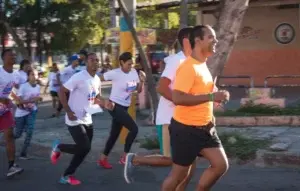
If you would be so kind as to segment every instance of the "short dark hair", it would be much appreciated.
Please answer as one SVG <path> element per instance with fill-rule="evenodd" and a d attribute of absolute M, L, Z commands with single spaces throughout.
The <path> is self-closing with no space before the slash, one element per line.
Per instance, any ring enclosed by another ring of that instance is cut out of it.
<path fill-rule="evenodd" d="M 93 55 L 97 55 L 96 56 L 98 55 L 94 52 L 91 52 L 86 55 L 87 58 Z"/>
<path fill-rule="evenodd" d="M 129 52 L 126 52 L 122 53 L 119 57 L 119 61 L 121 61 L 125 62 L 132 59 L 132 54 Z"/>
<path fill-rule="evenodd" d="M 20 63 L 20 70 L 23 70 L 25 65 L 28 64 L 30 64 L 30 61 L 26 59 L 23 59 Z"/>
<path fill-rule="evenodd" d="M 182 48 L 183 46 L 183 39 L 185 38 L 189 38 L 190 35 L 193 29 L 192 27 L 187 27 L 180 29 L 178 33 L 177 38 L 178 41 L 181 46 Z"/>
<path fill-rule="evenodd" d="M 10 49 L 4 49 L 1 54 L 1 55 L 2 60 L 7 52 L 12 52 L 14 50 Z"/>
<path fill-rule="evenodd" d="M 201 39 L 202 40 L 204 39 L 205 33 L 204 29 L 207 29 L 211 26 L 207 25 L 198 25 L 193 28 L 191 33 L 190 36 L 189 41 L 190 39 L 191 47 L 194 48 L 195 46 L 195 38 L 197 38 L 197 37 Z"/>
<path fill-rule="evenodd" d="M 86 57 L 88 57 L 88 52 L 86 50 L 82 49 L 83 50 L 80 50 L 78 54 L 81 54 L 85 56 Z"/>

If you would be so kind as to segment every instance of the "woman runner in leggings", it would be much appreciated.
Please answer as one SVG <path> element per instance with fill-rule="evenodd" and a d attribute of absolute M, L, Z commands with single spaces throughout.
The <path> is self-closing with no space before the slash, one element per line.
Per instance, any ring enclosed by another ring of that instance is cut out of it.
<path fill-rule="evenodd" d="M 141 71 L 139 76 L 137 72 L 132 66 L 133 64 L 131 52 L 124 52 L 119 58 L 120 68 L 109 71 L 105 73 L 101 76 L 101 80 L 112 81 L 112 88 L 110 96 L 110 101 L 112 101 L 115 105 L 114 109 L 109 112 L 112 117 L 112 122 L 110 134 L 105 146 L 104 150 L 100 157 L 98 161 L 98 165 L 106 169 L 111 169 L 112 165 L 108 161 L 107 159 L 115 143 L 119 136 L 123 126 L 127 128 L 129 132 L 126 138 L 124 149 L 124 153 L 121 157 L 119 163 L 121 164 L 125 164 L 126 155 L 130 150 L 133 142 L 137 135 L 138 131 L 138 126 L 132 118 L 127 111 L 131 103 L 131 96 L 134 91 L 141 92 L 145 79 L 145 74 Z"/>

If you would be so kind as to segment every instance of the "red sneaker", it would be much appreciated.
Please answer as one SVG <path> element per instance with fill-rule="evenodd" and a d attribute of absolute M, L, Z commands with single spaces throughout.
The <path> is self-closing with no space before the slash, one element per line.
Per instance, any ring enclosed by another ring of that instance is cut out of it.
<path fill-rule="evenodd" d="M 103 167 L 105 169 L 112 169 L 112 165 L 109 163 L 107 159 L 103 159 L 105 160 L 98 160 L 98 162 L 97 162 L 99 166 Z"/>
<path fill-rule="evenodd" d="M 81 182 L 73 176 L 68 176 L 64 177 L 61 177 L 60 182 L 62 184 L 64 184 L 77 185 L 81 184 Z"/>

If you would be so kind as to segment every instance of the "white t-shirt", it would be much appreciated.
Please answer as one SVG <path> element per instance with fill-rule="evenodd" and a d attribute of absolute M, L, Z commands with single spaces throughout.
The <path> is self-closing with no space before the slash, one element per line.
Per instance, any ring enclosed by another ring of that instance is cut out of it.
<path fill-rule="evenodd" d="M 171 82 L 169 86 L 170 89 L 173 89 L 176 72 L 181 63 L 186 59 L 185 54 L 181 51 L 174 55 L 171 55 L 165 58 L 164 61 L 166 64 L 166 66 L 161 76 L 170 79 Z M 172 118 L 175 107 L 174 103 L 161 96 L 160 97 L 160 98 L 157 111 L 156 120 L 156 124 L 159 125 L 170 124 L 170 122 Z"/>
<path fill-rule="evenodd" d="M 40 96 L 40 87 L 41 86 L 37 85 L 34 87 L 27 82 L 27 83 L 21 85 L 18 91 L 17 96 L 22 98 L 24 100 L 28 100 L 32 98 Z M 15 113 L 15 117 L 22 117 L 27 115 L 32 111 L 38 110 L 37 109 L 37 107 L 35 103 L 26 103 L 28 104 L 23 104 L 24 109 L 22 108 L 21 110 L 19 107 L 17 108 Z"/>
<path fill-rule="evenodd" d="M 112 88 L 110 96 L 110 100 L 116 103 L 126 107 L 129 107 L 131 103 L 131 99 L 132 93 L 136 90 L 138 82 L 139 83 L 140 82 L 138 74 L 136 70 L 134 69 L 130 69 L 132 70 L 128 73 L 124 73 L 120 68 L 118 68 L 107 72 L 103 74 L 104 79 L 107 81 L 112 81 Z"/>
<path fill-rule="evenodd" d="M 92 118 L 91 114 L 87 113 L 87 108 L 92 106 L 97 95 L 101 93 L 101 83 L 100 78 L 96 75 L 93 77 L 85 70 L 82 71 L 77 73 L 72 76 L 63 86 L 69 90 L 70 92 L 70 96 L 68 102 L 70 109 L 74 112 L 77 119 L 76 121 L 70 121 L 66 113 L 65 122 L 68 126 L 75 126 L 80 124 L 84 124 L 88 125 L 92 124 Z"/>
<path fill-rule="evenodd" d="M 69 80 L 76 72 L 76 68 L 75 70 L 71 65 L 63 69 L 60 73 L 60 79 L 62 84 L 63 84 Z"/>
<path fill-rule="evenodd" d="M 19 75 L 17 72 L 9 73 L 5 71 L 1 66 L 0 68 L 0 98 L 9 98 L 10 93 L 11 93 L 14 86 L 19 83 Z M 0 103 L 0 116 L 2 115 L 10 109 L 11 108 L 7 108 L 7 106 L 3 104 Z"/>
<path fill-rule="evenodd" d="M 48 77 L 49 83 L 49 90 L 51 91 L 58 92 L 60 84 L 59 86 L 59 84 L 57 80 L 57 73 L 51 72 L 50 72 Z"/>

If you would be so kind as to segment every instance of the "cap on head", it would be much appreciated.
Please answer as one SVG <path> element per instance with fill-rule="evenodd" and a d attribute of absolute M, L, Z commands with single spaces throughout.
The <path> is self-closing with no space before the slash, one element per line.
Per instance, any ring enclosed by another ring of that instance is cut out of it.
<path fill-rule="evenodd" d="M 70 63 L 71 62 L 81 59 L 79 58 L 81 57 L 77 54 L 75 54 L 73 55 L 69 58 Z"/>

